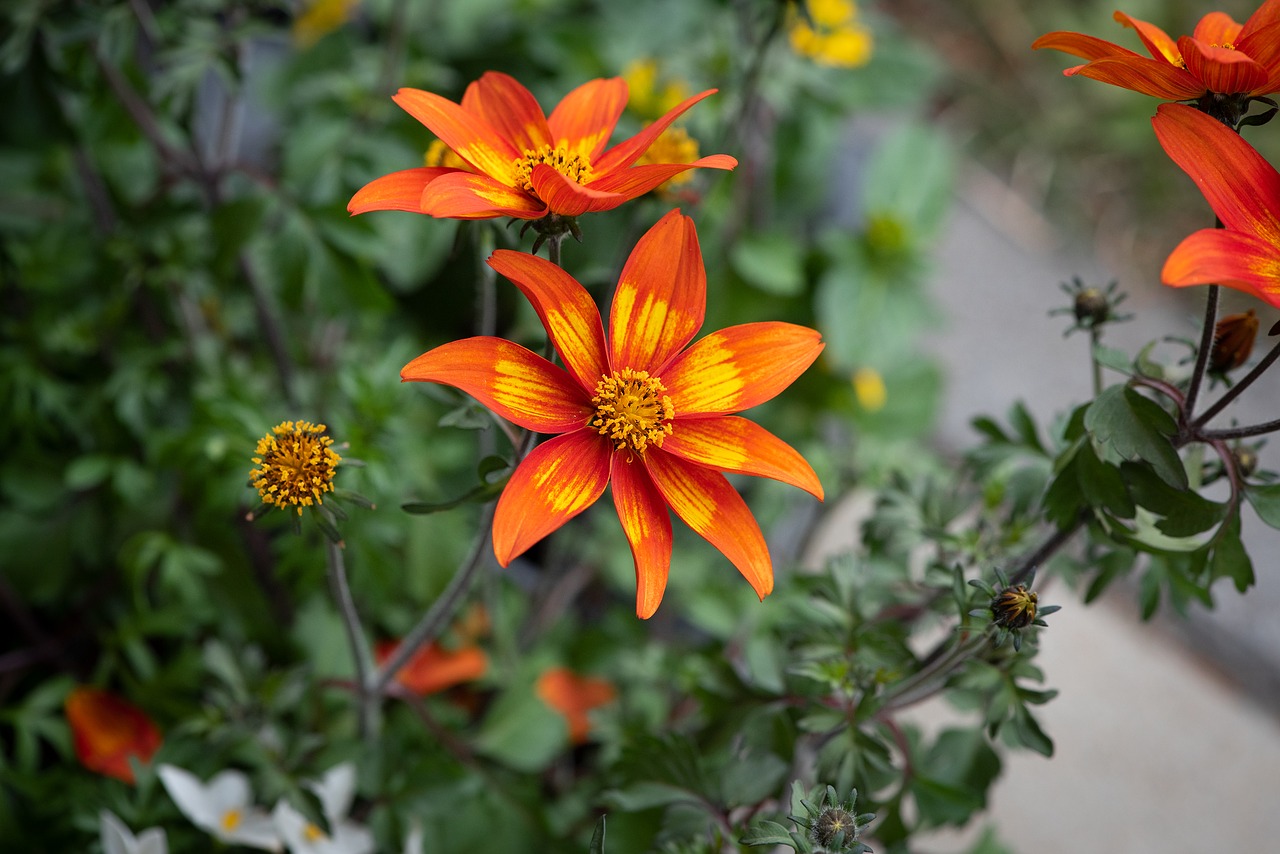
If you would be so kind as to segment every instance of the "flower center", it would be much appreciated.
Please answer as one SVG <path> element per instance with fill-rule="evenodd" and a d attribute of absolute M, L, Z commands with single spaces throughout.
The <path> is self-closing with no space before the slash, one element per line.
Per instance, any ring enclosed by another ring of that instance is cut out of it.
<path fill-rule="evenodd" d="M 597 385 L 592 402 L 596 407 L 596 413 L 588 425 L 612 440 L 615 450 L 628 448 L 642 455 L 650 443 L 661 448 L 664 438 L 672 433 L 671 421 L 674 417 L 674 408 L 661 381 L 644 371 L 635 371 L 629 368 L 603 376 Z"/>
<path fill-rule="evenodd" d="M 546 143 L 540 148 L 526 150 L 523 156 L 515 161 L 515 185 L 530 193 L 535 192 L 531 182 L 531 177 L 534 167 L 540 164 L 548 165 L 573 182 L 583 184 L 591 179 L 591 168 L 587 158 L 577 153 L 572 153 L 563 147 L 554 148 Z"/>
<path fill-rule="evenodd" d="M 242 817 L 242 811 L 238 809 L 230 809 L 223 814 L 221 821 L 221 825 L 224 831 L 230 832 L 233 831 L 240 825 Z"/>
<path fill-rule="evenodd" d="M 305 826 L 303 834 L 306 841 L 309 842 L 326 841 L 328 838 L 324 832 L 316 825 L 309 823 Z"/>
<path fill-rule="evenodd" d="M 326 426 L 300 422 L 284 422 L 273 429 L 273 434 L 260 439 L 253 462 L 260 467 L 251 472 L 252 483 L 264 503 L 281 507 L 296 506 L 300 515 L 303 507 L 322 502 L 321 493 L 332 491 L 335 469 L 341 458 L 331 449 L 332 439 L 324 434 Z"/>

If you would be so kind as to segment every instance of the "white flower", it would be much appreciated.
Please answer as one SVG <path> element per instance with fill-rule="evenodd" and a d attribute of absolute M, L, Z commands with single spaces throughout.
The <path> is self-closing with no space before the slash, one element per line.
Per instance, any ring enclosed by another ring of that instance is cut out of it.
<path fill-rule="evenodd" d="M 218 773 L 206 785 L 189 772 L 175 766 L 162 764 L 157 770 L 164 786 L 181 811 L 197 826 L 207 831 L 221 841 L 271 851 L 281 851 L 281 841 L 272 818 L 264 811 L 252 805 L 252 797 L 248 777 L 239 771 L 228 770 Z"/>
<path fill-rule="evenodd" d="M 373 836 L 366 828 L 346 818 L 355 793 L 356 771 L 353 763 L 343 763 L 329 770 L 320 781 L 310 781 L 305 784 L 318 796 L 330 832 L 326 834 L 324 830 L 311 822 L 300 812 L 283 800 L 277 803 L 273 815 L 276 826 L 292 854 L 371 854 L 374 849 Z"/>
<path fill-rule="evenodd" d="M 136 837 L 122 821 L 109 811 L 103 809 L 100 814 L 100 836 L 104 854 L 168 854 L 167 840 L 165 832 L 162 828 L 149 828 Z"/>
<path fill-rule="evenodd" d="M 410 831 L 406 836 L 404 854 L 423 854 L 424 834 L 421 824 L 415 821 Z"/>

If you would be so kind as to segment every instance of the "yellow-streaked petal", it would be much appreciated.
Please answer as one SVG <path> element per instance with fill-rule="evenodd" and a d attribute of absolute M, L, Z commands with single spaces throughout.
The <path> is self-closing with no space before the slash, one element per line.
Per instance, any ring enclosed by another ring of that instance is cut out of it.
<path fill-rule="evenodd" d="M 1124 26 L 1135 30 L 1154 59 L 1161 60 L 1175 66 L 1181 65 L 1181 57 L 1176 42 L 1163 30 L 1157 26 L 1130 16 L 1122 12 L 1116 11 L 1112 17 Z"/>
<path fill-rule="evenodd" d="M 594 412 L 589 397 L 567 372 L 520 345 L 495 337 L 474 337 L 444 344 L 416 358 L 401 370 L 402 381 L 434 382 L 452 386 L 467 393 L 500 416 L 526 429 L 544 433 L 559 433 L 581 428 Z"/>
<path fill-rule="evenodd" d="M 663 440 L 662 450 L 686 460 L 718 470 L 771 478 L 796 486 L 823 500 L 824 492 L 816 474 L 804 458 L 790 446 L 762 427 L 747 419 L 735 416 L 713 416 L 705 418 L 686 419 L 677 417 L 673 423 L 673 432 Z"/>
<path fill-rule="evenodd" d="M 1066 31 L 1054 31 L 1041 36 L 1032 43 L 1032 49 L 1053 49 L 1089 60 L 1120 56 L 1140 56 L 1131 50 L 1099 38 L 1079 33 Z"/>
<path fill-rule="evenodd" d="M 507 216 L 524 219 L 538 219 L 547 213 L 546 205 L 521 190 L 511 188 L 487 176 L 467 172 L 455 171 L 434 180 L 424 189 L 421 202 L 422 212 L 438 218 L 479 219 Z"/>
<path fill-rule="evenodd" d="M 1152 122 L 1159 142 L 1166 152 L 1195 182 L 1226 228 L 1249 233 L 1280 247 L 1280 174 L 1240 136 L 1216 120 L 1191 107 L 1175 104 L 1161 104 Z"/>
<path fill-rule="evenodd" d="M 573 181 L 546 164 L 537 164 L 530 173 L 530 181 L 538 198 L 542 200 L 550 211 L 568 217 L 575 217 L 592 210 L 610 210 L 628 200 L 626 196 L 599 191 Z"/>
<path fill-rule="evenodd" d="M 489 71 L 469 86 L 463 101 L 463 107 L 479 116 L 508 141 L 519 155 L 528 150 L 536 150 L 553 141 L 546 117 L 537 101 L 529 90 L 512 77 L 499 72 Z"/>
<path fill-rule="evenodd" d="M 668 579 L 672 550 L 672 530 L 667 505 L 651 478 L 642 460 L 625 452 L 615 452 L 612 456 L 610 484 L 615 506 L 634 559 L 637 588 L 636 599 L 636 613 L 642 620 L 651 617 L 661 602 Z"/>
<path fill-rule="evenodd" d="M 1226 94 L 1249 93 L 1266 84 L 1268 72 L 1250 57 L 1236 50 L 1215 46 L 1184 36 L 1178 42 L 1189 73 L 1201 80 L 1209 91 Z"/>
<path fill-rule="evenodd" d="M 690 97 L 647 126 L 634 136 L 622 142 L 605 152 L 593 165 L 595 174 L 601 177 L 631 166 L 678 117 L 698 102 L 718 91 L 713 88 Z"/>
<path fill-rule="evenodd" d="M 555 146 L 562 146 L 572 153 L 576 153 L 593 163 L 606 146 L 626 105 L 628 98 L 628 86 L 622 78 L 609 78 L 588 81 L 567 94 L 552 112 L 548 122 Z"/>
<path fill-rule="evenodd" d="M 494 252 L 488 262 L 491 267 L 514 283 L 529 299 L 568 371 L 586 391 L 592 391 L 602 376 L 609 371 L 603 327 L 599 312 L 593 299 L 583 286 L 557 265 L 539 257 L 516 251 L 502 249 Z"/>
<path fill-rule="evenodd" d="M 460 157 L 476 169 L 509 186 L 514 186 L 515 176 L 514 161 L 523 153 L 515 150 L 510 142 L 486 121 L 445 98 L 422 90 L 402 87 L 392 99 L 403 109 L 423 124 Z"/>
<path fill-rule="evenodd" d="M 614 369 L 630 368 L 654 373 L 690 342 L 701 327 L 705 317 L 706 289 L 705 269 L 693 220 L 674 209 L 664 216 L 640 238 L 624 266 L 613 299 L 609 320 L 610 362 Z"/>
<path fill-rule="evenodd" d="M 423 192 L 427 185 L 438 178 L 457 170 L 439 167 L 420 167 L 390 173 L 368 183 L 357 192 L 349 202 L 347 208 L 350 214 L 355 215 L 374 210 L 395 210 L 422 213 L 421 201 Z"/>
<path fill-rule="evenodd" d="M 1200 97 L 1206 90 L 1205 84 L 1185 70 L 1162 61 L 1135 55 L 1131 57 L 1105 57 L 1080 66 L 1064 70 L 1066 76 L 1082 76 L 1158 98 L 1169 100 L 1182 100 Z"/>
<path fill-rule="evenodd" d="M 601 496 L 609 479 L 609 461 L 612 447 L 593 431 L 578 430 L 548 440 L 534 449 L 519 465 L 501 495 L 495 513 L 492 540 L 498 562 L 503 566 L 587 508 Z"/>
<path fill-rule="evenodd" d="M 730 327 L 705 337 L 677 356 L 661 373 L 660 378 L 666 387 L 677 418 L 733 413 L 755 406 L 772 398 L 793 382 L 817 357 L 824 347 L 818 331 L 783 322 L 760 322 Z"/>
<path fill-rule="evenodd" d="M 748 581 L 762 600 L 773 588 L 772 564 L 764 538 L 756 521 L 742 498 L 719 472 L 689 462 L 651 447 L 644 456 L 644 463 L 657 488 L 673 511 L 692 529 L 724 554 Z"/>
<path fill-rule="evenodd" d="M 1220 229 L 1202 229 L 1185 238 L 1168 257 L 1162 271 L 1162 282 L 1177 287 L 1215 283 L 1234 288 L 1257 297 L 1280 309 L 1280 251 L 1275 244 L 1248 234 Z"/>
<path fill-rule="evenodd" d="M 730 155 L 708 155 L 688 164 L 660 163 L 637 165 L 611 174 L 587 183 L 588 188 L 620 195 L 625 200 L 635 198 L 655 188 L 674 177 L 694 168 L 709 168 L 732 170 L 737 166 L 738 161 Z"/>

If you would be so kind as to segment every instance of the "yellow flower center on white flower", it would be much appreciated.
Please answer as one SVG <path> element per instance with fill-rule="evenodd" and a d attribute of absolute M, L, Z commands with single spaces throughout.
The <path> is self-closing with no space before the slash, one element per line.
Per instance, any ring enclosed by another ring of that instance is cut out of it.
<path fill-rule="evenodd" d="M 592 402 L 596 408 L 596 413 L 588 425 L 611 440 L 616 450 L 630 449 L 642 455 L 650 444 L 661 447 L 664 438 L 672 433 L 671 421 L 674 417 L 674 408 L 661 381 L 645 372 L 627 368 L 602 377 L 596 387 Z"/>
<path fill-rule="evenodd" d="M 242 811 L 238 809 L 230 809 L 223 814 L 221 821 L 222 830 L 229 832 L 233 831 L 240 825 L 242 818 Z"/>
<path fill-rule="evenodd" d="M 532 171 L 537 165 L 546 164 L 575 183 L 584 184 L 591 179 L 591 167 L 587 158 L 577 153 L 572 153 L 563 147 L 554 147 L 545 143 L 540 149 L 528 149 L 514 164 L 516 185 L 530 193 L 535 193 L 531 180 Z"/>
<path fill-rule="evenodd" d="M 328 837 L 319 827 L 314 824 L 309 823 L 304 827 L 303 836 L 307 842 L 312 842 L 325 841 Z"/>

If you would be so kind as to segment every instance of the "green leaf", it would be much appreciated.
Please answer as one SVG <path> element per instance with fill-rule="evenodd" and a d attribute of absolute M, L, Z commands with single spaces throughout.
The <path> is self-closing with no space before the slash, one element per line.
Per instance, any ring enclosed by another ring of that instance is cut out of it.
<path fill-rule="evenodd" d="M 794 849 L 795 845 L 789 830 L 779 823 L 769 820 L 762 820 L 757 824 L 749 827 L 741 839 L 741 843 L 750 846 L 779 845 L 785 845 Z"/>
<path fill-rule="evenodd" d="M 1128 484 L 1130 493 L 1139 506 L 1163 517 L 1155 526 L 1161 533 L 1172 538 L 1185 538 L 1208 530 L 1223 520 L 1230 506 L 1227 502 L 1219 503 L 1207 500 L 1194 491 L 1174 489 L 1143 466 L 1126 463 L 1121 466 L 1124 479 Z"/>
<path fill-rule="evenodd" d="M 1095 452 L 1092 443 L 1086 442 L 1079 449 L 1076 459 L 1076 471 L 1081 492 L 1090 505 L 1106 509 L 1117 518 L 1129 519 L 1134 516 L 1135 506 L 1119 469 L 1102 461 Z"/>
<path fill-rule="evenodd" d="M 951 146 L 940 130 L 921 124 L 909 124 L 883 138 L 866 167 L 867 182 L 863 192 L 863 210 L 870 214 L 885 212 L 892 213 L 906 225 L 915 243 L 926 240 L 936 232 L 950 206 L 953 167 Z"/>
<path fill-rule="evenodd" d="M 1066 528 L 1074 524 L 1086 502 L 1080 483 L 1078 459 L 1081 447 L 1088 444 L 1082 438 L 1065 450 L 1057 459 L 1058 471 L 1045 493 L 1043 500 L 1043 506 L 1046 519 L 1061 528 Z"/>
<path fill-rule="evenodd" d="M 1126 375 L 1132 375 L 1133 371 L 1132 361 L 1124 350 L 1098 345 L 1092 348 L 1093 359 L 1102 366 Z"/>
<path fill-rule="evenodd" d="M 734 271 L 744 282 L 764 292 L 780 296 L 792 296 L 802 292 L 805 282 L 803 265 L 804 260 L 800 244 L 788 235 L 777 232 L 749 234 L 736 242 L 730 252 L 729 261 Z"/>
<path fill-rule="evenodd" d="M 1280 483 L 1263 486 L 1246 486 L 1245 491 L 1245 496 L 1261 520 L 1270 527 L 1280 529 Z"/>
<path fill-rule="evenodd" d="M 1238 592 L 1244 593 L 1255 581 L 1253 566 L 1241 540 L 1241 522 L 1238 512 L 1224 523 L 1215 538 L 1213 555 L 1210 565 L 1210 579 L 1223 577 L 1231 578 Z"/>
<path fill-rule="evenodd" d="M 1020 744 L 1048 758 L 1053 756 L 1053 742 L 1043 731 L 1034 716 L 1024 707 L 1020 707 L 1015 712 L 1012 729 L 1006 727 L 1005 732 L 1013 735 Z"/>
<path fill-rule="evenodd" d="M 1126 460 L 1148 462 L 1165 483 L 1180 489 L 1187 489 L 1188 481 L 1186 471 L 1170 440 L 1177 430 L 1172 417 L 1157 404 L 1125 385 L 1115 385 L 1103 391 L 1085 413 L 1084 424 L 1094 441 Z"/>
<path fill-rule="evenodd" d="M 440 502 L 406 502 L 400 506 L 405 512 L 416 515 L 427 515 L 452 509 L 467 503 L 486 503 L 501 493 L 508 479 L 504 477 L 496 481 L 479 484 L 456 498 Z"/>
<path fill-rule="evenodd" d="M 605 828 L 605 821 L 606 817 L 602 815 L 599 819 L 596 825 L 590 842 L 588 854 L 604 854 Z"/>

